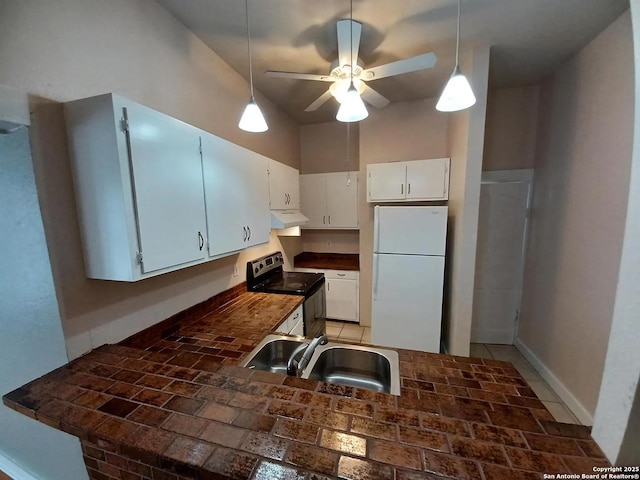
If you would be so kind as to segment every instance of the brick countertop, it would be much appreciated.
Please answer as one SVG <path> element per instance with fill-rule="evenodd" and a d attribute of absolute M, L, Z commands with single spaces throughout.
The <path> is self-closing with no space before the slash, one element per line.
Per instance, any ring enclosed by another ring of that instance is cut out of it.
<path fill-rule="evenodd" d="M 513 366 L 505 362 L 399 350 L 402 387 L 400 397 L 360 389 L 241 368 L 236 366 L 257 343 L 299 305 L 302 297 L 246 293 L 196 319 L 184 318 L 158 339 L 151 335 L 138 335 L 120 345 L 106 345 L 4 396 L 4 404 L 41 422 L 81 438 L 87 467 L 92 479 L 132 478 L 201 479 L 325 479 L 330 478 L 403 480 L 453 478 L 474 480 L 539 479 L 543 473 L 592 473 L 592 467 L 608 465 L 586 427 L 555 422 Z"/>

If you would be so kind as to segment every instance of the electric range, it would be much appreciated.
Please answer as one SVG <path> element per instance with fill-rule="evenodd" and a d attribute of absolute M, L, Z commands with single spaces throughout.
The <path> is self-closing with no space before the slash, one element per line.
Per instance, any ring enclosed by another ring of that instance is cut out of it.
<path fill-rule="evenodd" d="M 265 293 L 299 295 L 304 296 L 303 313 L 304 335 L 310 338 L 314 337 L 320 333 L 325 333 L 326 315 L 326 303 L 324 285 L 325 281 L 323 273 L 286 272 L 282 270 L 284 263 L 282 252 L 275 252 L 247 263 L 247 283 L 248 291 Z"/>

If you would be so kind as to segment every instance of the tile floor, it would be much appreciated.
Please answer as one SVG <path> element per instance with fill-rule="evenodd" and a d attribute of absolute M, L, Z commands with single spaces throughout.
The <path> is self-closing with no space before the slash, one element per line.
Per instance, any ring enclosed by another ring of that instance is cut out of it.
<path fill-rule="evenodd" d="M 529 384 L 539 398 L 558 422 L 581 424 L 568 408 L 519 351 L 513 345 L 471 344 L 470 356 L 511 362 Z M 353 343 L 371 343 L 371 329 L 367 327 L 361 327 L 357 323 L 334 321 L 327 321 L 326 328 L 327 334 L 330 339 Z"/>

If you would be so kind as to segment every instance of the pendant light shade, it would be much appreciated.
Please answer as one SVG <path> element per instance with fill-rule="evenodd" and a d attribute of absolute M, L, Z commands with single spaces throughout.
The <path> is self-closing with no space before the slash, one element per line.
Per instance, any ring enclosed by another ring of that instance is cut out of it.
<path fill-rule="evenodd" d="M 475 96 L 467 79 L 460 71 L 457 65 L 454 71 L 444 89 L 436 106 L 436 109 L 443 112 L 452 112 L 462 110 L 470 107 L 474 105 L 476 101 Z"/>
<path fill-rule="evenodd" d="M 437 111 L 450 112 L 459 111 L 473 106 L 476 102 L 475 96 L 467 79 L 461 72 L 459 65 L 460 26 L 460 20 L 461 0 L 458 0 L 457 34 L 456 39 L 456 63 L 453 72 L 442 93 L 436 106 Z"/>
<path fill-rule="evenodd" d="M 263 132 L 268 130 L 268 127 L 263 115 L 259 107 L 256 103 L 253 97 L 251 97 L 249 102 L 246 107 L 240 120 L 238 125 L 240 129 L 250 132 Z"/>
<path fill-rule="evenodd" d="M 254 94 L 252 72 L 251 40 L 249 19 L 248 0 L 245 0 L 246 12 L 246 23 L 247 29 L 249 69 L 250 77 L 250 88 L 251 94 L 249 102 L 246 107 L 240 120 L 238 125 L 240 129 L 250 132 L 264 132 L 268 130 L 268 126 L 264 117 L 260 109 L 255 101 Z"/>
<path fill-rule="evenodd" d="M 343 99 L 336 116 L 336 120 L 343 122 L 355 122 L 360 121 L 368 117 L 368 112 L 361 97 L 352 82 Z"/>

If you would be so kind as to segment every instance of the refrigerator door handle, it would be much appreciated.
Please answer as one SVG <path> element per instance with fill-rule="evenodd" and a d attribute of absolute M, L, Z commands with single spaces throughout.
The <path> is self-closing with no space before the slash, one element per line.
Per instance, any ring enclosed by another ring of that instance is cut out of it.
<path fill-rule="evenodd" d="M 379 255 L 374 253 L 373 266 L 373 298 L 374 302 L 377 298 L 378 282 L 378 267 Z"/>
<path fill-rule="evenodd" d="M 374 209 L 374 244 L 373 249 L 374 253 L 378 253 L 379 237 L 379 206 L 375 206 Z"/>

